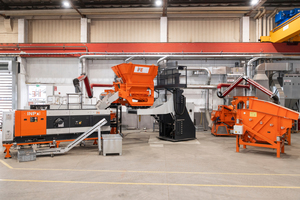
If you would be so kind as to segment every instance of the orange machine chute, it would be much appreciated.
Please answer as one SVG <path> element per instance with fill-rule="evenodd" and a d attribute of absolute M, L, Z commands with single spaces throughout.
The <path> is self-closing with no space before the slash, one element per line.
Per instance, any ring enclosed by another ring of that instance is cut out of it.
<path fill-rule="evenodd" d="M 117 81 L 113 83 L 115 92 L 119 92 L 119 96 L 120 98 L 119 102 L 124 105 L 128 106 L 139 107 L 145 107 L 152 106 L 154 102 L 154 78 L 157 76 L 158 66 L 152 65 L 143 65 L 128 63 L 124 63 L 119 65 L 114 66 L 112 69 L 115 73 L 117 77 Z"/>

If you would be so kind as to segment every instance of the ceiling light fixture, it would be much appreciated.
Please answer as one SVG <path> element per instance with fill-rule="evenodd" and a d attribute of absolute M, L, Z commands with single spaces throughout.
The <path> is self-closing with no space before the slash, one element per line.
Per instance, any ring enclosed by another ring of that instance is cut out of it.
<path fill-rule="evenodd" d="M 156 0 L 155 4 L 157 5 L 155 6 L 161 6 L 162 4 L 162 0 Z"/>
<path fill-rule="evenodd" d="M 63 5 L 65 8 L 70 8 L 70 6 L 71 6 L 69 1 L 65 1 L 64 0 Z"/>
<path fill-rule="evenodd" d="M 252 0 L 251 2 L 251 6 L 252 4 L 253 6 L 257 4 L 259 1 L 260 0 Z"/>

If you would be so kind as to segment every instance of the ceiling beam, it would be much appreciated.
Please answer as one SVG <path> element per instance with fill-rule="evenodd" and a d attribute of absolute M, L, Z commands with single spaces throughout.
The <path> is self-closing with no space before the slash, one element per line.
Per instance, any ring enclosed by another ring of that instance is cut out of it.
<path fill-rule="evenodd" d="M 267 0 L 259 0 L 258 4 L 252 7 L 252 8 L 249 12 L 244 15 L 246 16 L 250 16 L 252 12 L 260 8 Z"/>
<path fill-rule="evenodd" d="M 85 4 L 83 0 L 79 0 L 80 4 L 81 9 L 82 8 L 85 8 Z"/>
<path fill-rule="evenodd" d="M 2 5 L 4 10 L 9 10 L 10 9 L 8 5 L 8 4 L 5 3 L 1 0 L 0 1 L 1 6 Z M 1 9 L 2 9 L 2 8 L 1 7 Z"/>
<path fill-rule="evenodd" d="M 4 15 L 6 14 L 0 14 L 0 16 L 6 19 L 9 19 L 11 17 Z"/>
<path fill-rule="evenodd" d="M 77 13 L 81 15 L 82 18 L 86 18 L 86 15 L 83 15 L 77 8 L 73 3 L 72 0 L 69 1 L 72 8 L 77 11 Z"/>
<path fill-rule="evenodd" d="M 162 16 L 165 17 L 167 17 L 167 10 L 168 4 L 168 0 L 163 0 L 163 12 Z"/>

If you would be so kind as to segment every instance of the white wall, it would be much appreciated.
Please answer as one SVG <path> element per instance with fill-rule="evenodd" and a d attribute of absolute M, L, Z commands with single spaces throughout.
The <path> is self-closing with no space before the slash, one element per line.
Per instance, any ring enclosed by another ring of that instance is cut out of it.
<path fill-rule="evenodd" d="M 12 30 L 8 30 L 5 28 L 4 21 L 5 19 L 2 17 L 0 17 L 0 43 L 17 43 L 18 41 L 18 20 L 16 19 L 12 19 L 11 22 L 12 26 Z"/>
<path fill-rule="evenodd" d="M 26 82 L 29 84 L 48 84 L 47 94 L 53 94 L 53 86 L 57 86 L 57 90 L 54 94 L 60 93 L 60 95 L 65 97 L 66 93 L 74 93 L 74 89 L 72 81 L 74 78 L 78 77 L 78 58 L 27 58 L 27 71 Z M 110 67 L 123 63 L 123 60 L 87 60 L 87 73 L 90 79 L 90 83 L 112 84 L 115 76 Z M 177 64 L 192 67 L 207 67 L 211 69 L 213 67 L 224 66 L 233 67 L 236 61 L 232 60 L 179 60 Z M 195 111 L 198 112 L 203 111 L 205 104 L 205 90 L 185 90 L 185 94 L 187 98 L 187 102 L 194 102 L 196 106 Z M 205 84 L 207 80 L 207 75 L 192 75 L 189 71 L 188 84 Z M 216 96 L 216 91 L 210 91 L 210 98 L 211 108 L 216 109 L 218 105 L 224 102 Z M 91 100 L 87 98 L 85 99 L 85 103 L 91 103 L 95 104 L 100 94 L 106 89 L 111 89 L 109 88 L 94 88 L 94 98 Z M 213 75 L 211 84 L 216 84 L 224 82 L 224 75 Z M 157 60 L 133 60 L 133 63 L 140 64 L 155 64 Z"/>
<path fill-rule="evenodd" d="M 27 61 L 27 75 L 26 79 L 27 83 L 35 84 L 39 84 L 44 83 L 44 84 L 71 85 L 74 78 L 77 77 L 78 73 L 78 58 L 28 58 Z"/>
<path fill-rule="evenodd" d="M 79 18 L 74 20 L 28 20 L 28 42 L 31 43 L 53 43 L 58 42 L 65 43 L 70 42 L 79 43 L 80 41 L 80 22 Z"/>
<path fill-rule="evenodd" d="M 168 42 L 239 42 L 240 36 L 240 17 L 230 18 L 204 18 L 198 17 L 200 18 L 168 18 Z M 91 19 L 91 22 L 87 31 L 89 34 L 89 42 L 160 42 L 160 18 L 146 18 L 142 19 Z M 80 19 L 28 19 L 28 43 L 80 43 L 81 28 L 80 25 Z M 0 17 L 0 43 L 18 43 L 18 19 L 12 19 L 12 25 L 13 29 L 10 33 L 6 31 L 4 25 L 4 19 Z M 251 17 L 250 24 L 250 40 L 252 43 L 255 39 L 255 22 Z"/>
<path fill-rule="evenodd" d="M 103 20 L 99 19 L 92 19 L 90 33 L 91 42 L 160 42 L 160 23 L 159 19 L 121 19 L 115 20 L 107 19 Z"/>
<path fill-rule="evenodd" d="M 240 34 L 240 18 L 207 18 L 187 19 L 183 19 L 168 19 L 169 27 L 168 31 L 169 35 L 169 42 L 239 42 Z"/>

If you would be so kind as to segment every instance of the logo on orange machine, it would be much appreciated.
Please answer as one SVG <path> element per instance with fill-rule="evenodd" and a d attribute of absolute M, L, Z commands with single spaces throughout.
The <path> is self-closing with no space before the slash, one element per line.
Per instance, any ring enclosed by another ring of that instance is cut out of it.
<path fill-rule="evenodd" d="M 134 72 L 137 73 L 149 73 L 149 67 L 145 67 L 135 66 Z"/>
<path fill-rule="evenodd" d="M 27 116 L 41 115 L 41 113 L 39 112 L 27 112 Z"/>

